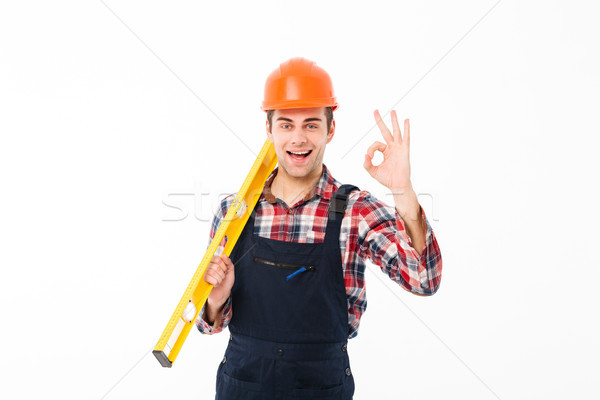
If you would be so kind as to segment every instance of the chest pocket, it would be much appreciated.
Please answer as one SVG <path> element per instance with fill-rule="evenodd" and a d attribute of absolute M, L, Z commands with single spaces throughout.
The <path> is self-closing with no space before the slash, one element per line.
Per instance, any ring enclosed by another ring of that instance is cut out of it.
<path fill-rule="evenodd" d="M 307 231 L 306 239 L 306 243 L 323 243 L 324 241 L 325 236 L 325 232 L 316 231 L 310 230 Z"/>

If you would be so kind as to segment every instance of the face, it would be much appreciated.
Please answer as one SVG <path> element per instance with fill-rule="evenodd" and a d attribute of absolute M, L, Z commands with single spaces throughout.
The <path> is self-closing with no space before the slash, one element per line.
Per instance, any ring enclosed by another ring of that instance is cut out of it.
<path fill-rule="evenodd" d="M 293 178 L 305 178 L 309 179 L 320 173 L 326 144 L 332 140 L 335 129 L 335 121 L 332 121 L 331 128 L 327 133 L 327 123 L 323 108 L 300 108 L 296 109 L 289 109 L 275 110 L 272 117 L 272 128 L 270 132 L 267 120 L 267 137 L 273 142 L 278 159 L 279 170 Z"/>

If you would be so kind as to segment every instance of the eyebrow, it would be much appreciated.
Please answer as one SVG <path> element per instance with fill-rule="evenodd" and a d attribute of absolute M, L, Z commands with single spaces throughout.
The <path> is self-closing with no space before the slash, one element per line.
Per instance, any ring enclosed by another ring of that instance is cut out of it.
<path fill-rule="evenodd" d="M 312 118 L 308 118 L 303 121 L 304 122 L 319 121 L 323 121 L 321 120 L 323 119 L 314 117 Z M 293 122 L 293 120 L 285 117 L 279 117 L 275 120 L 278 121 L 282 121 Z"/>

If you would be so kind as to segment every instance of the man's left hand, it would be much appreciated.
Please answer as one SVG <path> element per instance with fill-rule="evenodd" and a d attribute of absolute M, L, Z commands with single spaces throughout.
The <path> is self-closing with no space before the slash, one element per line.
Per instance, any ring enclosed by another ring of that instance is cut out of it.
<path fill-rule="evenodd" d="M 409 157 L 410 135 L 409 119 L 404 119 L 404 137 L 402 136 L 395 110 L 391 112 L 393 135 L 389 130 L 382 119 L 378 110 L 374 110 L 374 116 L 377 124 L 381 132 L 386 144 L 376 141 L 368 148 L 363 165 L 372 177 L 395 193 L 402 193 L 413 190 L 410 179 L 410 162 Z M 379 151 L 383 154 L 384 160 L 378 165 L 373 165 L 372 161 L 375 151 Z"/>

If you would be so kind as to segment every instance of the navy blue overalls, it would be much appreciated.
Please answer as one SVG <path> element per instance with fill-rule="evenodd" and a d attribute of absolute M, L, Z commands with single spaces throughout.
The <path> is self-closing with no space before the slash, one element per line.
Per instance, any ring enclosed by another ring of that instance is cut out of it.
<path fill-rule="evenodd" d="M 233 315 L 229 325 L 231 336 L 223 359 L 217 371 L 216 400 L 245 399 L 334 399 L 351 400 L 355 389 L 347 352 L 348 328 L 348 312 L 339 241 L 341 223 L 350 191 L 359 189 L 350 185 L 342 185 L 331 198 L 324 243 L 294 243 L 265 238 L 253 234 L 254 211 L 249 219 L 230 256 L 235 266 L 235 281 L 231 294 Z"/>

